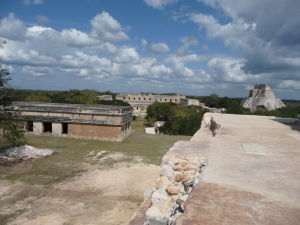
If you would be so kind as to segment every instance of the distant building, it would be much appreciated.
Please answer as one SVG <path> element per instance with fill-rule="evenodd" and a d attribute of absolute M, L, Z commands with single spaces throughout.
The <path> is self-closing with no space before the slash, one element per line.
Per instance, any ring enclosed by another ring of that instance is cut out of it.
<path fill-rule="evenodd" d="M 261 85 L 255 85 L 253 89 L 249 91 L 249 96 L 242 103 L 242 107 L 249 109 L 252 111 L 254 111 L 260 108 L 263 108 L 269 110 L 274 110 L 280 108 L 285 107 L 285 105 L 280 99 L 276 97 L 269 85 L 263 84 L 259 84 Z"/>
<path fill-rule="evenodd" d="M 22 102 L 15 102 L 13 105 L 15 111 L 19 111 L 26 120 L 26 131 L 28 134 L 39 135 L 46 135 L 68 137 L 105 140 L 114 141 L 121 141 L 130 135 L 131 131 L 132 111 L 131 107 L 123 106 L 95 105 L 68 104 L 52 103 Z"/>
<path fill-rule="evenodd" d="M 112 101 L 113 99 L 112 95 L 99 95 L 101 96 L 97 96 L 99 100 Z"/>
<path fill-rule="evenodd" d="M 133 115 L 138 116 L 144 117 L 148 113 L 146 113 L 148 106 L 154 103 L 155 102 L 159 102 L 164 103 L 171 102 L 177 104 L 179 104 L 181 99 L 186 97 L 183 95 L 178 95 L 180 94 L 172 95 L 164 95 L 144 94 L 118 94 L 116 97 L 117 100 L 121 100 L 129 103 L 133 108 Z"/>
<path fill-rule="evenodd" d="M 204 103 L 199 103 L 201 102 L 197 99 L 183 98 L 180 99 L 180 104 L 186 106 L 193 106 L 191 105 L 196 106 L 204 106 Z"/>

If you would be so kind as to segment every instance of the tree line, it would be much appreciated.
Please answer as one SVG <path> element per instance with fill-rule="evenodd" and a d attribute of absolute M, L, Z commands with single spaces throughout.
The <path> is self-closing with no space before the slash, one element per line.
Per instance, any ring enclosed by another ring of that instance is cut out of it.
<path fill-rule="evenodd" d="M 59 103 L 82 104 L 97 104 L 112 105 L 131 106 L 126 102 L 115 99 L 116 94 L 108 91 L 106 92 L 100 92 L 93 90 L 86 89 L 82 90 L 73 89 L 65 91 L 56 91 L 34 90 L 25 90 L 15 89 L 11 92 L 13 101 L 21 101 L 38 102 Z M 109 101 L 105 100 L 99 100 L 98 97 L 100 95 L 111 95 L 113 99 Z"/>

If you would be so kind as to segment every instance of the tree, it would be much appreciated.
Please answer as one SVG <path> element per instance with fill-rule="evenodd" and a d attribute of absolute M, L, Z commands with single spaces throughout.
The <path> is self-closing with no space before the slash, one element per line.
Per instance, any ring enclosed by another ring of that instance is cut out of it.
<path fill-rule="evenodd" d="M 201 122 L 203 115 L 206 111 L 201 109 L 200 107 L 192 106 L 182 106 L 170 103 L 155 103 L 148 107 L 147 112 L 147 116 L 146 118 L 148 122 L 152 122 L 159 120 L 165 122 L 164 126 L 160 127 L 160 132 L 167 134 L 178 135 L 193 135 L 200 127 Z"/>
<path fill-rule="evenodd" d="M 17 146 L 25 143 L 24 130 L 24 122 L 20 118 L 19 113 L 12 110 L 12 106 L 11 106 L 13 99 L 11 93 L 11 89 L 7 88 L 7 83 L 10 79 L 8 70 L 0 67 L 0 128 L 2 136 L 4 137 L 10 146 Z M 0 47 L 1 49 L 6 42 L 0 39 Z"/>
<path fill-rule="evenodd" d="M 204 102 L 206 106 L 212 107 L 219 108 L 220 103 L 220 99 L 218 95 L 216 94 L 211 94 L 211 95 L 204 98 Z"/>
<path fill-rule="evenodd" d="M 25 100 L 25 101 L 34 102 L 51 102 L 51 100 L 47 95 L 40 93 L 36 93 L 38 94 L 32 94 L 26 97 Z"/>
<path fill-rule="evenodd" d="M 147 121 L 152 123 L 156 121 L 168 121 L 171 114 L 172 107 L 175 106 L 175 103 L 163 103 L 155 102 L 147 108 L 147 115 L 146 117 Z"/>

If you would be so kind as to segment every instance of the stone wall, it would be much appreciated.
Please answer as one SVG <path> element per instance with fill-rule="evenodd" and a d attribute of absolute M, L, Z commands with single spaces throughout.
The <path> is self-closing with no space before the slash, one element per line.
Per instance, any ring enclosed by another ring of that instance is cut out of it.
<path fill-rule="evenodd" d="M 52 134 L 55 135 L 60 136 L 62 133 L 62 124 L 60 123 L 52 123 Z"/>
<path fill-rule="evenodd" d="M 207 163 L 207 157 L 206 153 L 199 151 L 199 146 L 207 146 L 206 140 L 202 141 L 203 142 L 191 140 L 192 141 L 182 141 L 176 142 L 163 158 L 159 180 L 158 178 L 155 189 L 151 190 L 151 194 L 146 199 L 139 210 L 134 215 L 129 225 L 170 225 L 175 224 L 176 218 L 185 212 L 185 203 L 194 187 L 200 180 L 201 174 Z M 206 118 L 202 123 L 203 129 L 207 129 L 206 124 L 209 117 Z"/>
<path fill-rule="evenodd" d="M 130 107 L 118 106 L 96 105 L 86 105 L 70 104 L 52 103 L 14 102 L 14 110 L 19 111 L 22 116 L 27 120 L 27 124 L 25 128 L 28 134 L 71 137 L 90 139 L 108 140 L 115 141 L 121 141 L 128 137 L 131 132 L 132 110 Z M 28 125 L 29 124 L 33 124 L 33 130 L 31 129 L 32 125 Z"/>
<path fill-rule="evenodd" d="M 116 96 L 116 99 L 121 100 L 128 102 L 132 102 L 139 103 L 137 102 L 144 103 L 151 103 L 149 104 L 156 102 L 173 102 L 179 104 L 181 98 L 185 98 L 185 96 L 181 95 L 163 95 L 145 94 L 120 94 Z"/>
<path fill-rule="evenodd" d="M 62 118 L 77 120 L 99 121 L 106 121 L 107 123 L 111 122 L 112 123 L 121 123 L 123 119 L 122 116 L 118 115 L 99 115 L 89 114 L 69 113 L 65 113 L 45 112 L 34 112 L 24 111 L 26 112 L 21 112 L 21 115 L 26 116 L 34 116 L 45 117 Z M 125 114 L 123 117 L 127 119 L 128 119 Z"/>
<path fill-rule="evenodd" d="M 69 123 L 67 124 L 68 128 L 68 132 L 64 134 L 63 131 L 62 123 L 52 123 L 52 132 L 44 132 L 44 126 L 43 122 L 33 122 L 33 132 L 27 132 L 27 134 L 34 135 L 57 136 L 68 137 L 88 139 L 94 139 L 112 141 L 122 141 L 129 136 L 132 132 L 130 126 L 126 128 L 122 128 L 121 126 L 99 125 L 95 124 L 85 124 Z"/>
<path fill-rule="evenodd" d="M 43 123 L 41 122 L 33 122 L 33 134 L 37 134 L 36 135 L 43 133 Z"/>
<path fill-rule="evenodd" d="M 96 139 L 117 141 L 122 140 L 125 135 L 126 135 L 127 131 L 121 131 L 121 127 L 117 126 L 96 125 L 88 124 L 74 124 L 70 123 L 68 128 L 68 132 L 67 136 L 71 137 L 82 138 Z M 130 132 L 129 129 L 128 132 Z"/>
<path fill-rule="evenodd" d="M 175 222 L 176 218 L 184 212 L 184 204 L 187 199 L 193 188 L 199 181 L 199 176 L 203 167 L 206 165 L 206 159 L 200 157 L 196 155 L 185 155 L 167 154 L 163 159 L 160 177 L 157 183 L 156 190 L 153 192 L 151 200 L 152 200 L 152 204 L 145 214 L 148 225 L 167 225 L 171 224 Z"/>

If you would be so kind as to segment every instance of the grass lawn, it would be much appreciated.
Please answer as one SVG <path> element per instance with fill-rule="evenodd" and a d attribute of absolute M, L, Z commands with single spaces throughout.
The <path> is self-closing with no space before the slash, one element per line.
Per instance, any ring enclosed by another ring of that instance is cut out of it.
<path fill-rule="evenodd" d="M 54 150 L 56 151 L 53 155 L 39 159 L 29 160 L 13 166 L 15 168 L 0 166 L 0 179 L 19 180 L 33 184 L 41 184 L 45 185 L 61 181 L 65 179 L 76 175 L 83 171 L 82 163 L 87 163 L 102 166 L 106 166 L 111 165 L 117 162 L 134 162 L 135 159 L 139 158 L 141 162 L 152 164 L 160 165 L 162 157 L 175 142 L 179 140 L 187 140 L 191 138 L 190 136 L 148 135 L 144 133 L 145 126 L 139 125 L 132 127 L 133 131 L 132 135 L 122 142 L 114 142 L 90 140 L 57 137 L 35 136 L 27 136 L 27 144 L 39 148 L 46 148 Z M 122 158 L 103 161 L 99 160 L 93 160 L 88 157 L 91 152 L 95 155 L 101 151 L 106 151 L 106 153 L 100 156 L 103 157 L 110 153 L 121 153 L 125 155 Z M 3 140 L 0 140 L 0 149 L 6 148 Z"/>

